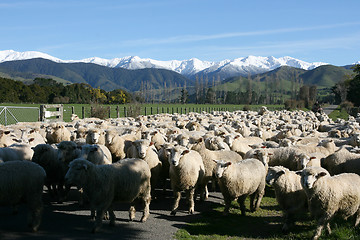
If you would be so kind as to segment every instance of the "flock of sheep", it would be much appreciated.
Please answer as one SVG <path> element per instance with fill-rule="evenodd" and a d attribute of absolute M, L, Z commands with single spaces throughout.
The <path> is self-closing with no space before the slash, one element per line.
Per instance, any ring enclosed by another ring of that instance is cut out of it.
<path fill-rule="evenodd" d="M 208 198 L 208 183 L 219 184 L 225 203 L 224 215 L 228 214 L 233 199 L 238 201 L 242 215 L 246 215 L 245 198 L 250 195 L 250 211 L 255 211 L 260 207 L 267 183 L 274 188 L 277 201 L 283 212 L 284 218 L 283 231 L 291 230 L 297 220 L 297 213 L 309 210 L 311 214 L 317 221 L 317 227 L 313 239 L 318 239 L 324 227 L 330 233 L 330 221 L 336 213 L 346 219 L 354 214 L 356 227 L 360 220 L 360 155 L 358 149 L 360 142 L 360 119 L 351 117 L 346 121 L 338 119 L 335 123 L 324 114 L 300 111 L 269 111 L 263 106 L 258 112 L 248 111 L 176 114 L 164 114 L 103 120 L 97 119 L 76 119 L 69 123 L 20 123 L 8 126 L 2 126 L 0 132 L 0 204 L 10 204 L 16 212 L 16 206 L 25 198 L 29 211 L 29 226 L 32 231 L 37 231 L 40 224 L 42 212 L 42 194 L 45 186 L 52 198 L 59 202 L 66 201 L 67 194 L 72 186 L 77 188 L 80 193 L 79 203 L 90 202 L 91 217 L 96 219 L 92 232 L 100 230 L 103 218 L 109 218 L 111 225 L 115 225 L 114 202 L 130 202 L 129 217 L 132 221 L 135 217 L 135 203 L 140 200 L 144 205 L 141 221 L 147 221 L 151 199 L 161 198 L 161 191 L 155 191 L 155 187 L 166 190 L 166 183 L 169 178 L 174 195 L 174 204 L 170 211 L 171 216 L 177 213 L 182 191 L 186 193 L 190 214 L 194 212 L 196 196 L 200 195 L 200 203 Z"/>

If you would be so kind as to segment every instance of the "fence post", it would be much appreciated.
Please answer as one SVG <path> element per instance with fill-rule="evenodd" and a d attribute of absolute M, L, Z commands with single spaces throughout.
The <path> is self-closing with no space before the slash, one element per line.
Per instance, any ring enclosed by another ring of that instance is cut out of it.
<path fill-rule="evenodd" d="M 73 105 L 71 108 L 72 115 L 73 114 L 75 114 L 74 107 Z"/>
<path fill-rule="evenodd" d="M 150 110 L 150 112 L 151 110 L 150 115 L 153 115 L 153 107 L 151 107 Z"/>
<path fill-rule="evenodd" d="M 117 118 L 120 118 L 119 107 L 120 106 L 116 106 L 116 114 Z"/>
<path fill-rule="evenodd" d="M 108 107 L 109 118 L 111 118 L 111 106 Z"/>
<path fill-rule="evenodd" d="M 85 108 L 86 107 L 82 106 L 82 119 L 86 118 L 85 117 Z"/>
<path fill-rule="evenodd" d="M 124 108 L 124 117 L 127 117 L 127 113 L 125 105 Z"/>

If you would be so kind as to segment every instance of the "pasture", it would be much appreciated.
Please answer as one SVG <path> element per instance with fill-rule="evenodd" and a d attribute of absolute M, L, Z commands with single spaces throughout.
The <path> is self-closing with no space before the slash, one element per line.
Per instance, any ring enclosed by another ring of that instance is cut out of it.
<path fill-rule="evenodd" d="M 210 192 L 210 198 L 203 203 L 196 199 L 195 214 L 191 215 L 187 214 L 185 197 L 181 200 L 179 214 L 175 216 L 170 215 L 171 205 L 173 200 L 172 191 L 168 186 L 165 198 L 157 198 L 150 206 L 150 220 L 144 224 L 138 223 L 129 223 L 127 219 L 127 208 L 120 204 L 116 216 L 117 226 L 109 229 L 105 220 L 103 231 L 96 235 L 96 239 L 114 239 L 118 238 L 131 239 L 168 239 L 173 237 L 177 239 L 309 239 L 313 235 L 316 224 L 308 212 L 303 213 L 290 233 L 286 234 L 281 232 L 283 222 L 281 210 L 276 200 L 273 188 L 266 186 L 265 195 L 257 212 L 247 212 L 247 216 L 242 216 L 237 202 L 233 201 L 229 216 L 223 216 L 224 207 L 222 194 L 217 190 Z M 36 239 L 40 236 L 44 238 L 48 235 L 64 239 L 85 239 L 89 237 L 87 234 L 93 222 L 88 218 L 89 212 L 87 206 L 81 208 L 76 204 L 77 196 L 64 203 L 59 203 L 49 200 L 49 196 L 46 188 L 44 187 L 45 211 L 39 233 L 33 234 L 26 232 L 22 223 L 19 233 L 16 226 L 17 222 L 23 218 L 12 218 L 9 208 L 0 208 L 0 218 L 10 220 L 0 224 L 0 239 Z M 253 127 L 250 132 L 255 133 L 254 129 L 263 124 L 274 133 L 278 132 L 277 126 L 283 126 L 285 130 L 289 126 L 287 117 L 291 116 L 299 120 L 293 130 L 297 130 L 305 124 L 309 124 L 309 119 L 315 123 L 306 126 L 310 129 L 302 131 L 310 136 L 321 123 L 313 113 L 284 111 L 276 116 L 271 116 L 272 113 L 262 116 L 263 122 L 257 122 L 259 116 L 257 112 L 243 112 L 238 115 L 227 113 L 206 114 L 210 119 L 202 118 L 203 124 L 199 126 L 208 134 L 211 123 L 219 126 L 233 117 L 233 125 L 229 125 L 229 135 L 237 120 L 244 122 L 248 120 L 249 126 Z M 159 113 L 165 113 L 182 112 L 185 119 L 191 116 L 201 117 L 193 112 L 207 112 L 227 110 L 242 110 L 245 106 L 227 106 L 221 105 L 217 106 L 161 105 L 142 105 L 140 109 L 142 114 L 150 118 L 140 118 L 135 121 L 148 121 L 159 129 L 160 117 L 150 116 Z M 336 218 L 331 222 L 332 232 L 328 237 L 324 232 L 320 239 L 360 239 L 360 229 L 352 227 L 353 217 L 346 221 Z M 79 115 L 85 107 L 91 108 L 91 105 L 64 105 L 65 120 L 68 121 L 72 112 Z M 117 114 L 116 106 L 103 106 L 107 109 L 110 107 L 110 118 L 116 118 L 111 114 Z M 318 140 L 328 138 L 328 132 L 318 132 Z M 59 218 L 64 228 L 71 235 L 64 235 L 64 231 L 59 229 Z M 176 124 L 172 118 L 168 116 L 167 120 L 170 127 Z M 305 123 L 301 121 L 306 114 L 308 118 Z M 244 203 L 249 210 L 249 199 Z M 254 111 L 261 106 L 252 106 Z M 30 119 L 30 113 L 24 119 Z M 321 116 L 325 122 L 327 116 Z M 131 106 L 118 106 L 122 108 Z M 128 123 L 133 123 L 133 118 Z M 190 129 L 188 135 L 192 135 Z M 129 127 L 126 123 L 124 128 Z M 348 123 L 343 126 L 351 125 Z M 275 109 L 280 106 L 274 106 Z"/>

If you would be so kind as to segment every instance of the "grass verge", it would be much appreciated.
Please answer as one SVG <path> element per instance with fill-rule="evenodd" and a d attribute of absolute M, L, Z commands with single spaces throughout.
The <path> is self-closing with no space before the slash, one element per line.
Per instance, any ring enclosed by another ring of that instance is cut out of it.
<path fill-rule="evenodd" d="M 292 232 L 288 234 L 281 233 L 282 223 L 282 213 L 274 196 L 273 189 L 267 187 L 267 192 L 262 201 L 261 208 L 257 211 L 252 213 L 248 211 L 246 216 L 242 216 L 237 202 L 232 202 L 232 207 L 228 216 L 223 216 L 224 205 L 213 202 L 211 211 L 203 212 L 201 218 L 195 222 L 187 224 L 185 228 L 178 230 L 175 234 L 175 239 L 181 240 L 184 239 L 193 239 L 200 240 L 217 239 L 221 240 L 230 239 L 269 239 L 273 240 L 288 239 L 311 239 L 315 229 L 316 224 L 308 212 L 300 215 L 295 227 L 293 227 Z M 320 239 L 360 239 L 360 230 L 353 227 L 354 219 L 350 218 L 347 222 L 340 219 L 335 219 L 331 222 L 332 234 L 326 235 L 324 231 Z M 247 208 L 250 206 L 248 198 L 245 203 Z"/>

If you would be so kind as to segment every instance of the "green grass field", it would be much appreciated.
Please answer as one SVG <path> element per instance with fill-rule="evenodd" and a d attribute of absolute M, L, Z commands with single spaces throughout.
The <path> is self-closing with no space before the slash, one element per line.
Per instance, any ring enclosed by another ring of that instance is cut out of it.
<path fill-rule="evenodd" d="M 262 105 L 252 105 L 248 106 L 242 105 L 225 105 L 217 104 L 219 105 L 201 104 L 133 104 L 119 105 L 102 105 L 80 104 L 63 104 L 64 111 L 63 112 L 65 122 L 69 122 L 71 115 L 73 112 L 81 118 L 87 118 L 91 117 L 91 107 L 100 107 L 104 109 L 104 118 L 113 118 L 129 116 L 145 115 L 149 115 L 167 113 L 176 113 L 185 114 L 189 112 L 200 112 L 204 111 L 208 112 L 215 111 L 228 111 L 243 110 L 245 108 L 252 110 L 258 110 Z M 3 111 L 0 115 L 0 124 L 7 125 L 16 123 L 16 121 L 23 122 L 33 122 L 39 120 L 39 114 L 40 104 L 14 104 L 10 103 L 8 104 L 0 104 L 0 110 L 1 112 L 6 105 L 8 111 Z M 283 109 L 283 105 L 270 105 L 267 107 L 271 110 L 278 110 Z M 27 107 L 32 109 L 24 109 Z"/>
<path fill-rule="evenodd" d="M 311 218 L 309 213 L 305 213 L 299 216 L 300 220 L 296 222 L 296 226 L 292 229 L 291 233 L 283 234 L 281 230 L 282 226 L 282 213 L 275 198 L 273 189 L 267 186 L 265 195 L 262 201 L 260 209 L 255 212 L 246 212 L 247 216 L 242 216 L 237 201 L 232 202 L 232 207 L 228 216 L 223 216 L 224 205 L 216 203 L 212 203 L 212 210 L 203 213 L 200 219 L 195 222 L 187 224 L 185 228 L 178 230 L 175 235 L 175 239 L 194 239 L 199 240 L 218 239 L 223 240 L 232 239 L 236 240 L 245 239 L 269 239 L 273 240 L 292 239 L 310 239 L 314 232 L 317 223 Z M 329 239 L 333 240 L 346 239 L 360 239 L 360 230 L 353 227 L 354 219 L 352 218 L 346 221 L 336 218 L 331 222 L 332 234 L 327 236 L 324 231 L 320 239 Z M 249 198 L 246 199 L 245 205 L 249 210 Z"/>

